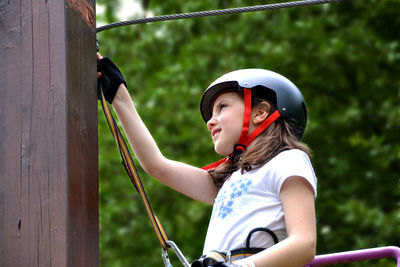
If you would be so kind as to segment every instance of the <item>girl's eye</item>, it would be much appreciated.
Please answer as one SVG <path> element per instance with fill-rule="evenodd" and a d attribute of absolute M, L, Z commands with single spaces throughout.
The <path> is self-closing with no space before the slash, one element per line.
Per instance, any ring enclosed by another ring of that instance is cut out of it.
<path fill-rule="evenodd" d="M 220 111 L 221 110 L 227 107 L 227 105 L 225 104 L 220 104 L 219 107 Z"/>

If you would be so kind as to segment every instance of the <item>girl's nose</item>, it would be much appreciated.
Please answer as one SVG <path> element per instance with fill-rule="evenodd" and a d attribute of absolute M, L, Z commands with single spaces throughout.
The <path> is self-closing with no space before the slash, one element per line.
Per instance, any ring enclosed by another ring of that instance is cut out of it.
<path fill-rule="evenodd" d="M 215 126 L 216 122 L 215 118 L 213 117 L 207 122 L 207 126 L 210 131 L 211 131 L 214 126 Z"/>

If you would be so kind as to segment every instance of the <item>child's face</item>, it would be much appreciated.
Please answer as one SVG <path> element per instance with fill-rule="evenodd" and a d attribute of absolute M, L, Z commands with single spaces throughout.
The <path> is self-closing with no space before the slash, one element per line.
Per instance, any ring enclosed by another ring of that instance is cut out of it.
<path fill-rule="evenodd" d="M 213 114 L 211 118 L 207 123 L 208 128 L 211 131 L 212 139 L 214 143 L 215 151 L 219 154 L 227 156 L 234 152 L 234 146 L 238 141 L 242 131 L 244 110 L 244 102 L 242 97 L 235 92 L 227 92 L 218 96 L 214 102 L 213 107 Z"/>

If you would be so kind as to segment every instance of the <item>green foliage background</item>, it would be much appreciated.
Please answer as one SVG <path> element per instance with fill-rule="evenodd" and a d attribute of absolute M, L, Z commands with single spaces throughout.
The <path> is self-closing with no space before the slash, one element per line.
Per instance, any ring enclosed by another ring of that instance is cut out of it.
<path fill-rule="evenodd" d="M 389 245 L 400 246 L 400 74 L 400 1 L 371 0 L 361 1 L 355 0 L 326 5 L 147 24 L 114 29 L 98 34 L 102 54 L 110 56 L 122 70 L 127 80 L 128 87 L 139 111 L 162 151 L 169 158 L 199 166 L 203 166 L 220 158 L 214 152 L 209 134 L 199 112 L 199 102 L 203 91 L 212 81 L 224 73 L 239 68 L 265 68 L 281 73 L 293 81 L 302 90 L 308 106 L 309 120 L 304 140 L 313 150 L 313 164 L 318 177 L 318 195 L 316 204 L 318 223 L 318 254 Z M 162 266 L 159 245 L 140 200 L 121 166 L 119 154 L 99 107 L 100 213 L 100 266 Z M 141 171 L 141 176 L 153 207 L 172 241 L 176 242 L 189 260 L 200 256 L 211 210 L 209 206 L 193 201 L 161 184 Z M 237 0 L 177 1 L 147 0 L 139 3 L 154 15 L 179 13 L 271 3 L 276 1 Z M 97 0 L 106 10 L 96 19 L 109 23 L 117 21 L 116 12 L 121 1 Z M 390 261 L 379 261 L 376 266 L 388 266 Z"/>

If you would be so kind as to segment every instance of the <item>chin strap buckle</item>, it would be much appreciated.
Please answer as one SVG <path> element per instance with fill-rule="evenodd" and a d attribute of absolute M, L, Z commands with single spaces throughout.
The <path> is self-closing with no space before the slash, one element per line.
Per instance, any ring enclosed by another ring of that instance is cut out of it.
<path fill-rule="evenodd" d="M 234 151 L 231 155 L 230 154 L 228 159 L 233 162 L 234 162 L 237 157 L 238 156 L 245 152 L 246 148 L 246 146 L 241 144 L 236 144 L 234 147 Z"/>

